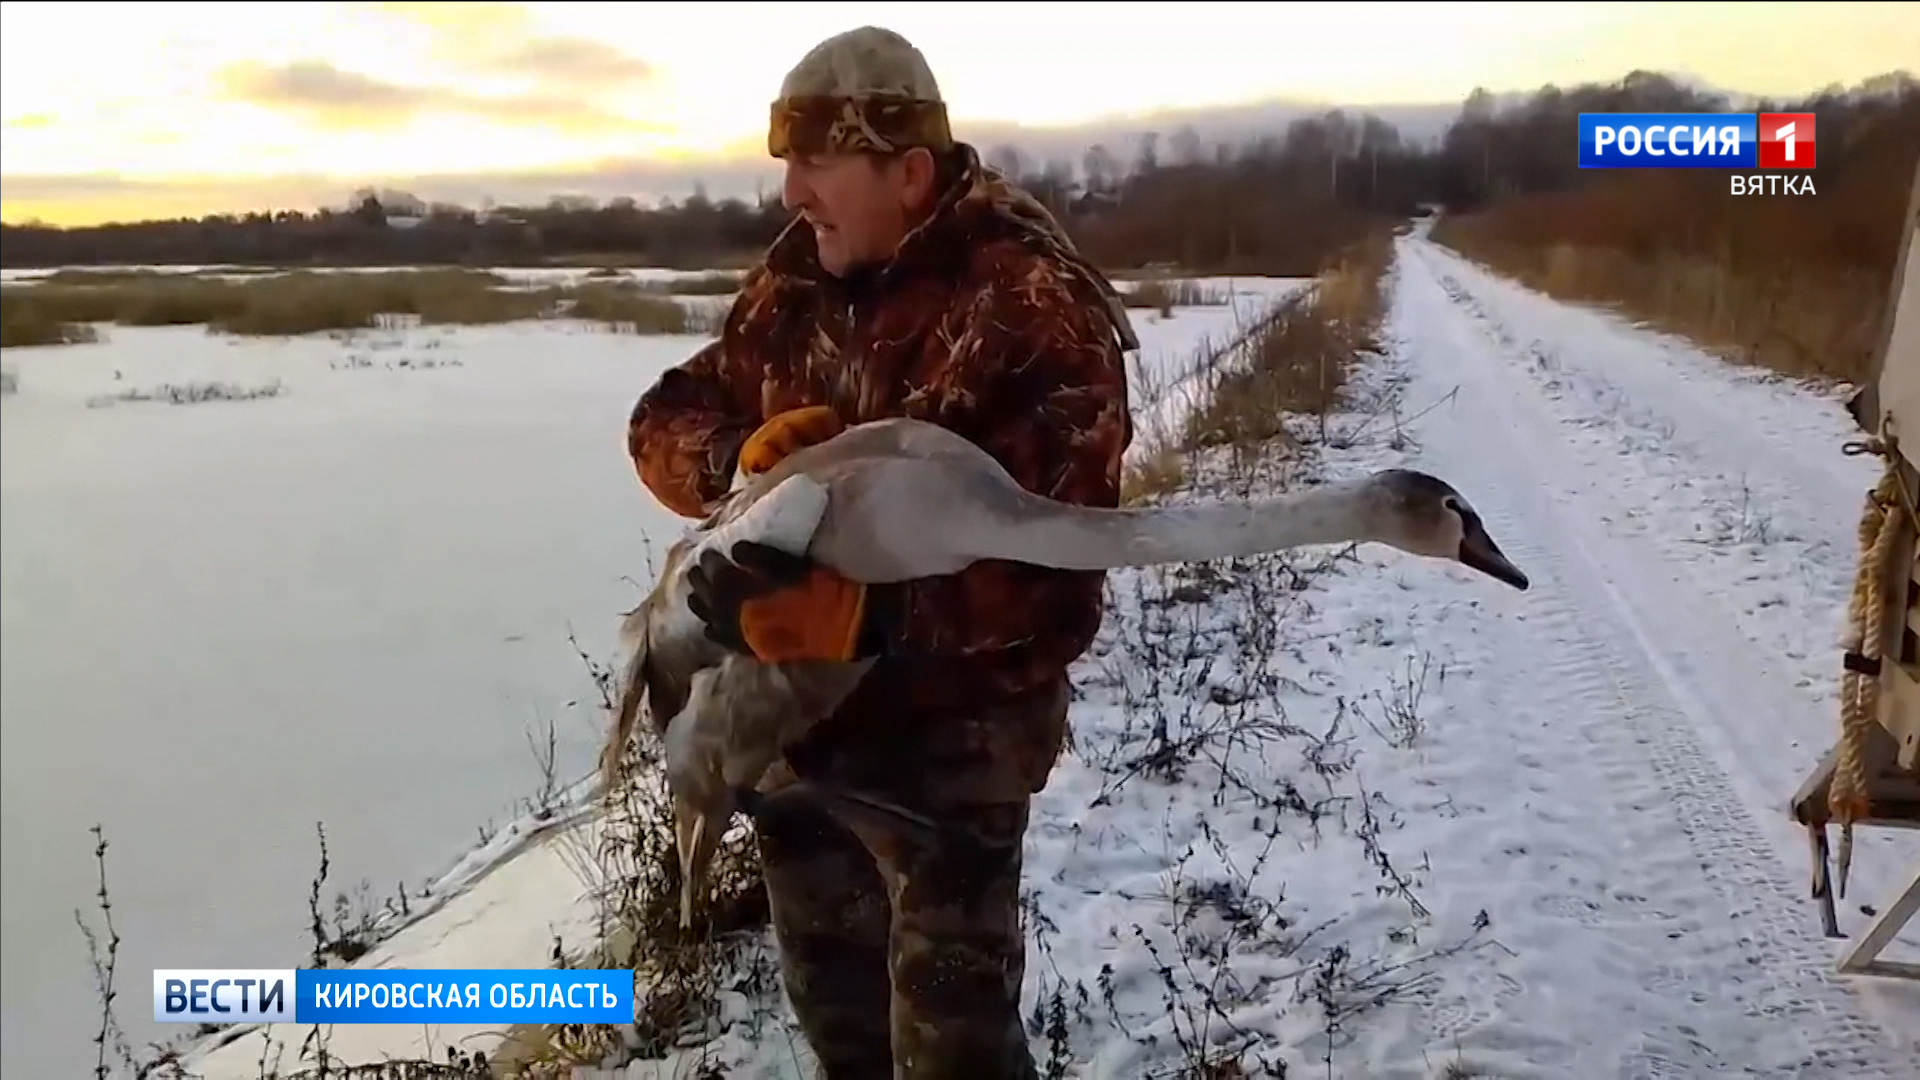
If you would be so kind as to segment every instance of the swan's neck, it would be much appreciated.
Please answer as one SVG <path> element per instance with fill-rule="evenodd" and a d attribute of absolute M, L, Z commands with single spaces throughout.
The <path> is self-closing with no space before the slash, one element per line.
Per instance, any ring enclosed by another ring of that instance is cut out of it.
<path fill-rule="evenodd" d="M 1369 479 L 1360 479 L 1252 502 L 1217 502 L 1175 507 L 1104 509 L 1069 506 L 1038 499 L 1023 502 L 1016 512 L 984 524 L 973 541 L 979 557 L 1005 559 L 1064 569 L 1093 570 L 1249 556 L 1302 546 L 1381 539 L 1377 513 L 1370 512 Z"/>

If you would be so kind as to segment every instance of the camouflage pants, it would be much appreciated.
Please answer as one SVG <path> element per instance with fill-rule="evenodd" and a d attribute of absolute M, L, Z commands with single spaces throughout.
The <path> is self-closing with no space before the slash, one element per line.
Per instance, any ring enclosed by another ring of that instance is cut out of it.
<path fill-rule="evenodd" d="M 1037 1076 L 1018 1013 L 1026 950 L 1018 911 L 1022 837 L 1028 816 L 1027 801 L 952 805 L 931 816 L 977 835 L 986 843 L 933 841 L 863 824 L 845 825 L 810 800 L 793 800 L 760 816 L 757 831 L 787 995 L 820 1064 L 822 1080 L 1028 1080 Z"/>

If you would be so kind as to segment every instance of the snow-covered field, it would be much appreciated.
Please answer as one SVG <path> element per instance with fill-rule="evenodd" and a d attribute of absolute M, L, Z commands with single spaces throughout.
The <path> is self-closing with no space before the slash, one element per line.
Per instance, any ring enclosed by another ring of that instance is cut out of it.
<path fill-rule="evenodd" d="M 1856 515 L 1873 467 L 1838 450 L 1855 432 L 1834 396 L 1729 369 L 1681 343 L 1545 300 L 1411 237 L 1397 260 L 1386 356 L 1362 369 L 1329 445 L 1251 476 L 1203 462 L 1201 487 L 1237 491 L 1408 464 L 1452 481 L 1534 583 L 1521 594 L 1463 569 L 1369 546 L 1114 577 L 1103 638 L 1078 668 L 1073 747 L 1037 803 L 1028 851 L 1035 1054 L 1070 1058 L 1079 1077 L 1166 1077 L 1197 1057 L 1235 1056 L 1251 1075 L 1398 1077 L 1913 1077 L 1920 1054 L 1920 1001 L 1910 988 L 1840 983 L 1805 889 L 1805 844 L 1784 817 L 1785 800 L 1834 735 L 1835 651 Z M 61 1011 L 87 990 L 69 910 L 87 901 L 86 822 L 109 826 L 129 1020 L 145 1012 L 142 972 L 158 963 L 297 964 L 315 818 L 326 819 L 337 875 L 409 880 L 458 846 L 457 833 L 536 785 L 522 733 L 530 702 L 583 701 L 562 726 L 561 776 L 578 775 L 592 750 L 591 691 L 559 625 L 569 619 L 597 657 L 644 567 L 639 537 L 672 528 L 634 489 L 615 442 L 631 396 L 694 343 L 513 327 L 412 336 L 379 355 L 455 355 L 459 369 L 334 368 L 348 348 L 322 341 L 231 346 L 184 331 L 116 332 L 107 344 L 22 353 L 20 392 L 5 402 L 5 849 L 9 1072 L 22 1034 L 87 1048 Z M 361 962 L 389 966 L 544 966 L 554 934 L 580 948 L 593 930 L 572 850 L 597 823 L 565 812 L 539 830 L 524 820 L 460 862 L 414 919 Z M 633 1063 L 623 1076 L 670 1077 L 701 1061 L 736 1076 L 799 1077 L 807 1054 L 776 1000 L 730 1002 L 735 1023 L 677 1061 Z M 138 386 L 163 378 L 285 379 L 285 395 L 246 403 L 84 409 L 140 347 Z M 1257 312 L 1214 308 L 1135 317 L 1146 346 L 1136 388 L 1178 383 L 1201 335 L 1222 342 Z M 1841 925 L 1851 932 L 1920 859 L 1920 844 L 1863 831 Z M 336 1027 L 330 1049 L 353 1060 L 487 1047 L 485 1032 Z M 159 824 L 161 793 L 220 783 L 225 812 L 189 827 Z M 255 1032 L 197 1062 L 208 1077 L 255 1076 L 262 1048 Z M 42 1012 L 16 1011 L 23 983 Z"/>
<path fill-rule="evenodd" d="M 324 822 L 332 865 L 322 902 L 364 880 L 374 909 L 407 884 L 416 917 L 420 890 L 488 826 L 514 821 L 543 782 L 534 751 L 552 723 L 560 781 L 585 772 L 601 736 L 592 683 L 567 634 L 598 660 L 647 576 L 646 538 L 660 551 L 680 526 L 637 487 L 622 447 L 632 399 L 706 339 L 620 335 L 564 321 L 254 340 L 211 335 L 198 328 L 103 328 L 99 344 L 6 350 L 9 387 L 0 428 L 0 641 L 5 902 L 0 1073 L 74 1076 L 90 1064 L 92 983 L 75 909 L 96 922 L 90 824 L 105 826 L 122 976 L 189 962 L 280 967 L 308 955 L 307 893 L 320 859 L 315 823 Z M 1253 305 L 1137 313 L 1146 370 L 1173 372 L 1200 336 L 1225 336 Z M 457 892 L 511 844 L 513 829 L 458 864 L 435 895 Z M 179 1033 L 148 1023 L 142 990 L 126 990 L 119 1010 L 136 1043 Z M 213 385 L 252 400 L 170 404 L 167 389 Z M 514 878 L 496 873 L 463 902 L 479 903 Z M 1221 280 L 1209 286 L 1274 291 L 1296 283 Z"/>

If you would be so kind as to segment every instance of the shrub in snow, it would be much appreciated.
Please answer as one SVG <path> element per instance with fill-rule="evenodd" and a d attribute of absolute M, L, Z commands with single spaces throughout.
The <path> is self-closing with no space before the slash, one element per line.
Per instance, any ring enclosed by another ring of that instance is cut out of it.
<path fill-rule="evenodd" d="M 285 390 L 285 385 L 277 379 L 271 383 L 252 387 L 244 387 L 216 381 L 187 383 L 183 385 L 163 384 L 151 390 L 131 389 L 116 394 L 100 395 L 88 399 L 87 405 L 91 408 L 103 407 L 122 402 L 160 402 L 177 405 L 191 405 L 214 401 L 246 401 L 280 396 Z"/>

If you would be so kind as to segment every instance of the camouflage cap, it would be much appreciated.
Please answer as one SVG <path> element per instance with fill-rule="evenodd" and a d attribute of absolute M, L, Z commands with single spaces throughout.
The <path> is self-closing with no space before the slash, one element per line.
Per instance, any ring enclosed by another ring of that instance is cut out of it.
<path fill-rule="evenodd" d="M 781 159 L 793 153 L 891 153 L 917 146 L 938 150 L 953 144 L 950 126 L 938 86 L 923 54 L 899 33 L 869 25 L 833 36 L 811 49 L 787 75 L 771 111 L 768 146 L 771 155 Z"/>

